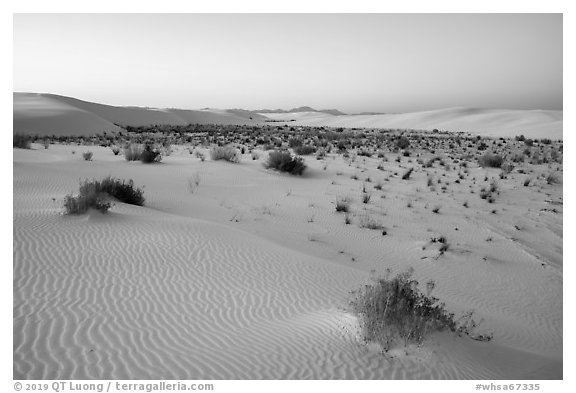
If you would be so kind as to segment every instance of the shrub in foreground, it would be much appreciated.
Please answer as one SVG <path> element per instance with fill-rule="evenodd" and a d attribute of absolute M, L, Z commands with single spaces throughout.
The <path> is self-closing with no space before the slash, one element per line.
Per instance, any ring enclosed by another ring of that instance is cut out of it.
<path fill-rule="evenodd" d="M 270 152 L 267 160 L 264 165 L 268 169 L 274 169 L 283 172 L 287 172 L 293 175 L 301 175 L 306 168 L 303 157 L 293 156 L 288 152 L 286 151 L 274 151 Z"/>
<path fill-rule="evenodd" d="M 106 177 L 102 181 L 92 180 L 85 180 L 80 182 L 79 196 L 66 195 L 64 203 L 65 210 L 69 214 L 84 214 L 89 208 L 93 208 L 105 214 L 111 206 L 110 199 L 113 198 L 121 202 L 134 205 L 143 206 L 145 200 L 143 196 L 143 190 L 140 188 L 135 188 L 132 180 L 126 181 L 110 177 Z"/>
<path fill-rule="evenodd" d="M 447 311 L 443 303 L 438 303 L 438 299 L 430 295 L 435 285 L 433 281 L 427 282 L 427 294 L 422 293 L 418 287 L 419 282 L 412 278 L 413 271 L 409 270 L 391 279 L 387 277 L 378 279 L 371 285 L 366 285 L 358 291 L 353 292 L 354 298 L 350 303 L 353 309 L 360 319 L 361 326 L 365 340 L 379 343 L 385 352 L 400 341 L 403 345 L 415 344 L 419 345 L 433 332 L 448 330 L 468 335 L 477 340 L 486 341 L 492 339 L 491 335 L 480 335 L 471 333 L 477 325 L 471 318 L 471 313 L 459 319 L 455 319 L 454 314 Z"/>
<path fill-rule="evenodd" d="M 13 134 L 13 147 L 25 149 L 30 149 L 31 144 L 31 140 L 30 136 L 24 134 L 16 133 L 17 134 Z"/>
<path fill-rule="evenodd" d="M 239 150 L 232 146 L 215 146 L 210 151 L 210 156 L 213 161 L 220 160 L 225 160 L 234 163 L 239 163 L 241 160 L 241 154 Z"/>

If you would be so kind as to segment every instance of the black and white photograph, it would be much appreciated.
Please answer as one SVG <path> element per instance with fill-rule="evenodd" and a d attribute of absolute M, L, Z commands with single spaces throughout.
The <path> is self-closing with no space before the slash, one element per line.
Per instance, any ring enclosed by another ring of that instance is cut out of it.
<path fill-rule="evenodd" d="M 12 286 L 12 377 L 15 381 L 140 380 L 186 381 L 339 380 L 517 380 L 544 392 L 535 381 L 563 379 L 563 13 L 137 13 L 13 13 Z"/>

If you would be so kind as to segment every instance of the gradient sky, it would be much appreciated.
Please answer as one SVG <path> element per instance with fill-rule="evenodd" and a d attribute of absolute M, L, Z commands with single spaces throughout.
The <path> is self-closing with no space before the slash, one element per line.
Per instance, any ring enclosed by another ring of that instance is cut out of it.
<path fill-rule="evenodd" d="M 562 14 L 19 14 L 14 15 L 14 91 L 53 93 L 106 104 L 188 108 L 290 108 L 307 105 L 320 109 L 336 108 L 349 113 L 365 111 L 404 112 L 456 106 L 517 109 L 562 109 Z"/>

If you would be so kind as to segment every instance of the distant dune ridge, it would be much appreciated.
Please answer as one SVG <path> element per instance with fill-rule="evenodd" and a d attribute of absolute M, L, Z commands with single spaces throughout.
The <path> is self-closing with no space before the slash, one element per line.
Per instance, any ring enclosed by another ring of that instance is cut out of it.
<path fill-rule="evenodd" d="M 522 134 L 530 138 L 540 138 L 563 139 L 563 111 L 545 110 L 522 110 L 480 109 L 460 107 L 408 113 L 392 114 L 369 114 L 347 115 L 335 109 L 316 110 L 309 107 L 300 107 L 285 111 L 280 109 L 270 110 L 251 111 L 240 109 L 204 109 L 198 110 L 146 108 L 138 107 L 122 107 L 93 103 L 59 95 L 34 93 L 13 93 L 13 131 L 44 135 L 90 135 L 97 133 L 119 131 L 118 125 L 128 125 L 135 126 L 157 124 L 185 125 L 190 123 L 203 124 L 236 124 L 240 125 L 263 124 L 268 121 L 287 122 L 292 125 L 362 128 L 405 128 L 409 129 L 461 131 L 485 136 L 510 137 Z"/>

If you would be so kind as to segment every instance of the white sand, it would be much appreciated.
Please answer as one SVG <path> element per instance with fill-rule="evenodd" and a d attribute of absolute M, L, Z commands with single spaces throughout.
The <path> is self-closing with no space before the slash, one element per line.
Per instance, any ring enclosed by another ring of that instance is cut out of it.
<path fill-rule="evenodd" d="M 277 120 L 294 120 L 287 124 L 295 125 L 342 127 L 375 128 L 430 130 L 438 129 L 456 132 L 467 132 L 479 135 L 501 137 L 512 137 L 522 134 L 529 138 L 539 138 L 562 139 L 563 115 L 562 111 L 544 110 L 506 110 L 459 108 L 444 109 L 409 113 L 374 115 L 345 115 L 335 116 L 324 113 L 313 112 L 266 114 L 267 117 Z"/>
<path fill-rule="evenodd" d="M 48 150 L 32 145 L 38 150 L 14 150 L 14 378 L 103 379 L 164 378 L 191 379 L 391 379 L 562 379 L 562 184 L 549 185 L 534 176 L 534 186 L 522 187 L 523 174 L 513 173 L 499 183 L 502 191 L 493 205 L 469 192 L 470 179 L 449 186 L 447 193 L 428 191 L 425 171 L 417 168 L 408 182 L 391 173 L 405 171 L 390 157 L 384 172 L 376 169 L 378 160 L 359 158 L 350 166 L 339 157 L 328 156 L 326 172 L 315 158 L 307 157 L 308 171 L 302 178 L 269 172 L 246 154 L 241 164 L 197 160 L 181 146 L 160 164 L 129 163 L 102 147 L 51 145 Z M 361 342 L 355 317 L 346 309 L 350 291 L 370 282 L 370 270 L 399 272 L 411 265 L 422 282 L 432 278 L 438 284 L 435 293 L 456 315 L 472 308 L 484 320 L 480 332 L 494 332 L 494 341 L 483 343 L 446 334 L 432 336 L 422 348 L 389 360 Z M 117 203 L 106 216 L 96 212 L 81 216 L 62 216 L 62 197 L 78 190 L 78 179 L 109 176 L 134 179 L 136 185 L 145 186 L 145 208 Z M 345 226 L 343 215 L 334 212 L 335 197 L 351 195 L 353 224 Z M 389 235 L 358 227 L 359 218 L 368 212 L 385 224 Z M 441 258 L 428 239 L 441 233 L 447 237 L 451 248 Z M 366 206 L 359 201 L 362 180 L 369 176 L 372 201 Z M 470 177 L 497 176 L 498 171 L 471 166 Z M 191 194 L 187 180 L 198 172 L 201 184 Z M 81 151 L 94 151 L 93 162 L 82 161 Z M 525 165 L 539 172 L 549 173 L 549 167 Z M 439 178 L 445 171 L 436 167 L 427 170 Z M 376 181 L 382 181 L 383 191 L 371 190 Z M 440 215 L 431 212 L 434 205 L 441 205 Z M 447 172 L 447 177 L 456 179 L 455 171 Z M 361 181 L 349 178 L 356 173 Z"/>

